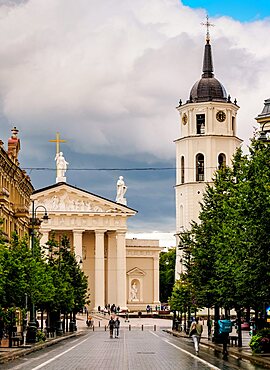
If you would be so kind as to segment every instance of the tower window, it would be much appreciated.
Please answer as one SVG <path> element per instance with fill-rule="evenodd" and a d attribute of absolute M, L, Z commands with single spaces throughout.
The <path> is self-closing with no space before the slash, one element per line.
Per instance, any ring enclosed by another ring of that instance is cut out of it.
<path fill-rule="evenodd" d="M 205 114 L 200 114 L 196 115 L 196 122 L 197 134 L 205 134 Z"/>
<path fill-rule="evenodd" d="M 196 181 L 204 181 L 204 155 L 200 153 L 196 155 Z"/>
<path fill-rule="evenodd" d="M 218 169 L 224 168 L 226 165 L 226 158 L 225 154 L 221 153 L 220 155 L 219 153 L 218 160 Z"/>
<path fill-rule="evenodd" d="M 185 166 L 184 156 L 181 156 L 181 183 L 183 184 L 185 181 L 185 171 L 184 164 Z"/>
<path fill-rule="evenodd" d="M 235 117 L 232 117 L 232 128 L 233 134 L 235 137 Z"/>

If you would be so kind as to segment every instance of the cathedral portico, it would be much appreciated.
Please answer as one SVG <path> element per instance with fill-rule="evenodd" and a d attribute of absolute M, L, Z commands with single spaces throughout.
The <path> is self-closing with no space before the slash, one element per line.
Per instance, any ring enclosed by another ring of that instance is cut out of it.
<path fill-rule="evenodd" d="M 125 237 L 127 229 L 126 220 L 137 212 L 126 206 L 97 196 L 77 188 L 65 183 L 58 183 L 38 191 L 33 194 L 32 199 L 37 207 L 40 205 L 45 207 L 49 215 L 49 219 L 47 224 L 41 225 L 41 245 L 45 245 L 54 232 L 56 240 L 60 240 L 61 236 L 65 234 L 69 239 L 75 255 L 78 259 L 82 260 L 82 267 L 88 277 L 91 305 L 92 308 L 103 307 L 107 303 L 114 303 L 122 308 L 127 308 L 126 267 L 126 246 Z"/>
<path fill-rule="evenodd" d="M 66 183 L 66 173 L 68 162 L 64 161 L 63 153 L 59 151 L 60 137 L 58 133 L 56 140 L 52 140 L 56 145 L 56 165 L 57 173 L 56 184 L 35 191 L 31 197 L 37 208 L 40 206 L 46 209 L 49 216 L 48 224 L 41 224 L 41 247 L 45 245 L 54 234 L 55 239 L 60 242 L 63 235 L 67 236 L 76 259 L 87 277 L 90 302 L 89 308 L 98 310 L 99 305 L 102 310 L 106 304 L 114 304 L 122 309 L 133 308 L 141 310 L 149 304 L 159 304 L 159 257 L 160 249 L 156 240 L 153 246 L 147 240 L 141 245 L 134 241 L 127 243 L 126 237 L 127 227 L 127 219 L 138 212 L 128 207 L 125 195 L 127 188 L 122 175 L 117 182 L 117 194 L 115 202 L 89 192 Z M 130 298 L 133 291 L 133 299 Z"/>

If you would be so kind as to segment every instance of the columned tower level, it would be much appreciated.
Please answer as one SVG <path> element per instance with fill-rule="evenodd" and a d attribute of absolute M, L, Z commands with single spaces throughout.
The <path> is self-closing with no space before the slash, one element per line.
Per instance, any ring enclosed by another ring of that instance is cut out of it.
<path fill-rule="evenodd" d="M 214 77 L 214 73 L 211 47 L 209 33 L 209 28 L 207 27 L 207 34 L 203 62 L 203 71 L 201 79 L 195 83 L 191 90 L 189 97 L 185 104 L 179 103 L 178 109 L 180 116 L 180 125 L 181 131 L 180 138 L 175 140 L 176 146 L 176 234 L 178 235 L 189 230 L 191 221 L 198 221 L 198 217 L 200 210 L 199 202 L 202 202 L 202 195 L 206 185 L 212 182 L 212 178 L 215 171 L 222 166 L 231 164 L 231 159 L 237 147 L 239 147 L 242 141 L 236 137 L 237 120 L 236 120 L 239 107 L 235 99 L 233 103 L 230 97 L 221 83 Z M 178 248 L 177 252 L 176 261 L 175 276 L 177 280 L 183 271 L 181 256 L 181 249 Z M 179 242 L 179 238 L 177 237 L 177 246 Z M 208 19 L 206 26 L 209 26 Z"/>

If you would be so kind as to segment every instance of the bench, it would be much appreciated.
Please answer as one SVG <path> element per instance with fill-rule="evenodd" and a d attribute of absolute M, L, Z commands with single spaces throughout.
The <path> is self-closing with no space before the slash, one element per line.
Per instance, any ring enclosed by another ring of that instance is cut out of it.
<path fill-rule="evenodd" d="M 238 344 L 238 336 L 229 336 L 229 341 L 231 346 L 233 346 L 234 343 L 236 347 Z"/>

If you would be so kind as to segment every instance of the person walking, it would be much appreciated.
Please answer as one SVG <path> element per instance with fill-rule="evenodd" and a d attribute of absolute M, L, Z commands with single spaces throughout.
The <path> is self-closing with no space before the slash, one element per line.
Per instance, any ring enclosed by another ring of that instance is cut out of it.
<path fill-rule="evenodd" d="M 115 331 L 115 338 L 118 338 L 119 336 L 120 321 L 118 317 L 117 317 L 114 323 Z"/>
<path fill-rule="evenodd" d="M 194 346 L 196 353 L 197 356 L 199 352 L 199 346 L 201 337 L 203 330 L 203 326 L 198 322 L 198 318 L 193 322 L 192 322 L 189 333 L 189 336 L 191 336 L 193 340 Z"/>
<path fill-rule="evenodd" d="M 111 338 L 113 338 L 113 331 L 115 326 L 115 322 L 112 316 L 111 317 L 108 324 L 109 325 L 110 337 Z"/>

